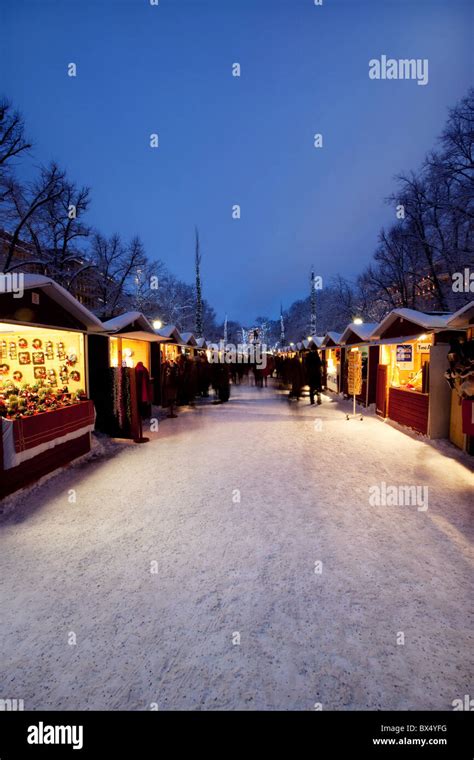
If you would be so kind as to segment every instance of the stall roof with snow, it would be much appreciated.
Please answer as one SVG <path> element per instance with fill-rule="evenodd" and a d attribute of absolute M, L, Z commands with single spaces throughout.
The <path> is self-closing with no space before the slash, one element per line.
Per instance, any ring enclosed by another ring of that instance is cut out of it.
<path fill-rule="evenodd" d="M 342 334 L 334 331 L 328 331 L 325 335 L 322 341 L 321 346 L 322 348 L 339 346 Z"/>
<path fill-rule="evenodd" d="M 471 301 L 456 312 L 452 315 L 448 322 L 448 326 L 456 329 L 469 327 L 474 324 L 474 301 Z"/>
<path fill-rule="evenodd" d="M 198 343 L 192 332 L 182 332 L 181 335 L 182 340 L 185 345 L 194 347 L 198 346 Z"/>
<path fill-rule="evenodd" d="M 310 346 L 312 342 L 313 343 L 319 348 L 323 345 L 322 344 L 324 336 L 311 335 L 313 336 L 309 336 L 309 340 L 307 341 L 306 341 Z"/>
<path fill-rule="evenodd" d="M 449 322 L 452 314 L 429 314 L 406 308 L 398 308 L 391 311 L 379 324 L 375 326 L 372 335 L 372 339 L 376 340 L 392 338 L 399 338 L 400 336 L 409 337 L 417 336 L 423 332 L 437 333 L 450 330 Z"/>
<path fill-rule="evenodd" d="M 15 292 L 0 290 L 0 321 L 4 322 L 34 326 L 40 325 L 55 328 L 97 333 L 103 331 L 103 323 L 64 288 L 49 277 L 33 274 L 23 274 L 18 282 L 18 287 Z"/>
<path fill-rule="evenodd" d="M 341 335 L 340 340 L 341 345 L 354 345 L 364 343 L 369 343 L 371 339 L 371 335 L 378 326 L 377 323 L 364 323 L 360 324 L 356 323 L 350 323 Z"/>
<path fill-rule="evenodd" d="M 141 313 L 137 311 L 130 311 L 113 318 L 103 323 L 103 327 L 109 335 L 117 335 L 126 338 L 151 342 L 159 342 L 164 340 L 156 332 L 146 317 Z"/>
<path fill-rule="evenodd" d="M 156 334 L 168 342 L 172 342 L 178 344 L 183 344 L 183 340 L 181 335 L 179 331 L 175 325 L 170 324 L 162 327 L 158 330 L 156 330 Z"/>

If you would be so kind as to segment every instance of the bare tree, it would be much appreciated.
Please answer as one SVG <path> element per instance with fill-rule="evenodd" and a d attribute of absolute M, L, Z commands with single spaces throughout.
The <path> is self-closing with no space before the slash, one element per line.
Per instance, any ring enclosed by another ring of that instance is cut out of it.
<path fill-rule="evenodd" d="M 22 115 L 16 110 L 14 110 L 12 103 L 3 96 L 0 100 L 0 176 L 7 172 L 13 160 L 29 150 L 32 146 L 25 136 L 25 127 Z"/>
<path fill-rule="evenodd" d="M 5 196 L 9 205 L 8 216 L 12 229 L 12 236 L 4 264 L 4 272 L 24 265 L 24 260 L 16 264 L 14 260 L 17 245 L 22 235 L 27 233 L 30 227 L 38 217 L 39 213 L 47 204 L 52 203 L 59 199 L 64 191 L 65 173 L 53 161 L 49 166 L 40 168 L 39 175 L 32 183 L 22 184 L 13 177 L 9 177 L 5 184 L 6 189 Z M 30 263 L 43 263 L 39 256 L 38 260 Z"/>
<path fill-rule="evenodd" d="M 138 269 L 146 267 L 147 262 L 142 243 L 138 237 L 133 238 L 129 244 L 125 245 L 118 234 L 114 234 L 109 239 L 97 232 L 93 235 L 89 256 L 95 267 L 96 273 L 96 289 L 99 303 L 98 314 L 102 319 L 110 319 L 133 303 L 133 294 L 134 278 Z"/>
<path fill-rule="evenodd" d="M 46 202 L 26 223 L 30 239 L 36 251 L 38 260 L 42 261 L 44 273 L 54 278 L 57 282 L 69 289 L 73 282 L 94 265 L 82 255 L 78 244 L 90 234 L 90 228 L 81 220 L 90 203 L 90 190 L 87 186 L 79 188 L 65 178 L 60 193 Z"/>

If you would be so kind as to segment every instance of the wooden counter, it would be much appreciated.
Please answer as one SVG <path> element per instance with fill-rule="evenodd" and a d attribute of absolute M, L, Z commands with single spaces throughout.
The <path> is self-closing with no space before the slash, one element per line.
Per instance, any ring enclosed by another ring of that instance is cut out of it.
<path fill-rule="evenodd" d="M 394 421 L 411 428 L 426 435 L 428 431 L 429 394 L 407 389 L 397 388 L 389 387 L 388 417 Z"/>

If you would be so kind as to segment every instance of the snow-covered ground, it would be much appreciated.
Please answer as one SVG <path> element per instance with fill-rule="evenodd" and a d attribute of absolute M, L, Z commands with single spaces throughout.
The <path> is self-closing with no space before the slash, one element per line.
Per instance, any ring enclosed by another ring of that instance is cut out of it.
<path fill-rule="evenodd" d="M 105 446 L 104 455 L 71 467 L 13 501 L 0 526 L 1 640 L 0 698 L 24 699 L 25 709 L 175 709 L 314 709 L 316 702 L 326 709 L 452 709 L 452 700 L 473 694 L 470 662 L 473 640 L 470 623 L 472 522 L 470 518 L 473 478 L 467 459 L 447 443 L 436 446 L 402 432 L 372 416 L 347 421 L 344 413 L 351 405 L 325 399 L 321 407 L 289 401 L 274 389 L 234 388 L 231 403 L 185 410 L 176 420 L 165 420 L 148 445 Z M 424 512 L 415 506 L 370 506 L 369 488 L 384 481 L 388 485 L 428 485 L 429 507 Z"/>

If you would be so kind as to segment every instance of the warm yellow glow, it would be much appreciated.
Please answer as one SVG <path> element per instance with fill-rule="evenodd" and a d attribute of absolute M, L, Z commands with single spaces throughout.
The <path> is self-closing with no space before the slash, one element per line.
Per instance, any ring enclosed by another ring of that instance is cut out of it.
<path fill-rule="evenodd" d="M 359 317 L 354 319 L 354 323 L 355 325 L 359 325 L 363 324 L 363 322 L 362 318 Z"/>
<path fill-rule="evenodd" d="M 34 385 L 39 379 L 50 383 L 55 390 L 67 386 L 71 392 L 86 387 L 84 352 L 84 339 L 82 333 L 45 327 L 37 327 L 19 324 L 0 322 L 0 364 L 8 365 L 8 370 L 0 376 L 0 381 L 14 381 L 20 384 Z M 66 364 L 67 359 L 72 359 L 76 357 L 75 364 Z M 18 343 L 21 339 L 27 342 L 23 349 Z M 13 373 L 21 373 L 21 377 L 14 378 Z M 32 345 L 36 339 L 38 345 Z M 5 342 L 5 349 L 1 346 Z"/>
<path fill-rule="evenodd" d="M 312 339 L 311 335 L 310 337 L 309 335 L 307 338 L 308 341 L 311 341 Z"/>
<path fill-rule="evenodd" d="M 418 340 L 420 341 L 424 341 L 426 340 L 428 336 L 425 334 L 423 334 L 419 336 Z"/>
<path fill-rule="evenodd" d="M 143 362 L 144 366 L 148 369 L 150 368 L 150 363 L 149 344 L 145 341 L 131 339 L 118 337 L 110 337 L 110 366 L 114 367 L 123 366 L 134 368 L 139 361 Z"/>
<path fill-rule="evenodd" d="M 127 338 L 123 338 L 121 341 L 122 355 L 122 366 L 125 362 L 125 366 L 133 368 L 140 360 L 148 370 L 150 368 L 149 353 L 149 343 L 145 341 L 135 340 Z"/>

